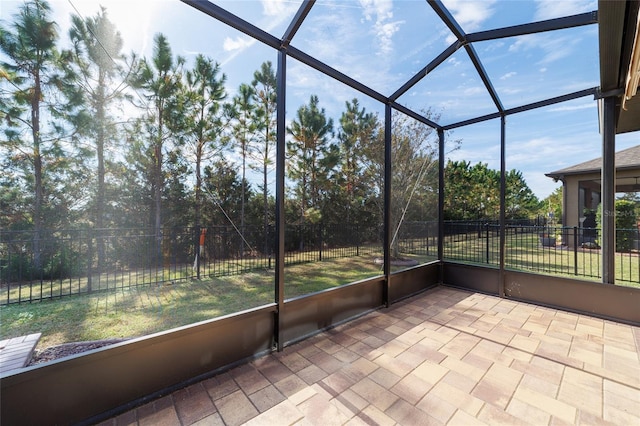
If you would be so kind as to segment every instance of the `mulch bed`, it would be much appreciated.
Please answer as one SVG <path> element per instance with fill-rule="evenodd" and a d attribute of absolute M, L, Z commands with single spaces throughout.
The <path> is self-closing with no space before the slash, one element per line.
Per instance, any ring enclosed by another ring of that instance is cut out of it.
<path fill-rule="evenodd" d="M 51 347 L 41 350 L 36 350 L 33 354 L 28 366 L 36 365 L 42 363 L 51 361 L 68 356 L 77 354 L 122 342 L 129 339 L 107 339 L 105 340 L 89 341 L 77 342 L 73 342 Z"/>

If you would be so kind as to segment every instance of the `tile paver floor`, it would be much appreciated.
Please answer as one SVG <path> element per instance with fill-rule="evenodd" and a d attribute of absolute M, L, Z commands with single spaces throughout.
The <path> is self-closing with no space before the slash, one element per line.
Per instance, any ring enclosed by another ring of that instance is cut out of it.
<path fill-rule="evenodd" d="M 640 328 L 585 316 L 440 286 L 382 311 L 377 311 L 297 344 L 181 390 L 109 420 L 104 425 L 358 425 L 417 425 L 534 424 L 640 425 Z"/>

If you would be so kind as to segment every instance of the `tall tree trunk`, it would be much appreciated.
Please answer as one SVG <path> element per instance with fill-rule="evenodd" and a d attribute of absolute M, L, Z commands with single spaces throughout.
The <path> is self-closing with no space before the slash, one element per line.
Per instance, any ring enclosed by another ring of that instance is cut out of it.
<path fill-rule="evenodd" d="M 265 155 L 265 160 L 263 163 L 263 202 L 264 214 L 263 221 L 264 243 L 264 249 L 263 254 L 266 254 L 270 252 L 268 245 L 268 231 L 267 233 L 268 225 L 268 200 L 267 177 L 267 159 Z"/>
<path fill-rule="evenodd" d="M 43 188 L 43 168 L 40 145 L 40 109 L 41 87 L 40 74 L 36 70 L 35 79 L 35 83 L 31 103 L 31 115 L 33 146 L 34 186 L 34 196 L 35 194 L 33 217 L 34 225 L 33 248 L 33 262 L 35 270 L 40 272 L 42 267 L 41 246 L 41 242 L 43 227 L 43 213 L 42 215 L 44 193 Z"/>
<path fill-rule="evenodd" d="M 196 159 L 195 172 L 196 176 L 195 199 L 195 225 L 198 227 L 202 227 L 201 220 L 201 206 L 202 178 L 201 169 L 203 153 L 206 143 L 203 129 L 200 124 L 198 127 L 198 135 L 196 151 Z M 200 88 L 200 95 L 202 100 L 206 99 L 206 83 L 203 81 Z M 204 105 L 200 105 L 199 111 L 200 113 L 200 123 L 203 123 L 205 118 L 205 110 Z"/>
<path fill-rule="evenodd" d="M 97 197 L 95 209 L 95 227 L 99 230 L 97 234 L 97 247 L 98 265 L 99 273 L 104 264 L 105 256 L 105 247 L 100 230 L 104 228 L 105 189 L 105 175 L 104 152 L 104 148 L 106 136 L 105 127 L 105 111 L 104 74 L 101 69 L 98 80 L 98 91 L 96 109 L 96 117 L 98 124 L 96 143 L 98 167 Z"/>
<path fill-rule="evenodd" d="M 163 155 L 162 151 L 163 139 L 163 108 L 161 104 L 158 109 L 158 114 L 159 118 L 158 123 L 158 129 L 157 138 L 155 146 L 154 181 L 155 185 L 154 192 L 154 205 L 155 209 L 154 216 L 154 229 L 156 244 L 157 261 L 159 265 L 162 254 L 162 231 L 161 233 L 162 219 L 161 211 L 162 205 L 163 176 L 162 171 Z"/>
<path fill-rule="evenodd" d="M 195 173 L 196 177 L 195 196 L 195 225 L 199 227 L 201 226 L 201 203 L 202 181 L 201 167 L 203 152 L 203 148 L 202 135 L 198 141 L 196 151 L 196 158 Z"/>
<path fill-rule="evenodd" d="M 241 197 L 242 195 L 241 204 L 241 258 L 244 258 L 245 244 L 245 237 L 244 239 L 245 231 L 245 190 L 246 160 L 246 138 L 242 145 L 242 174 Z"/>

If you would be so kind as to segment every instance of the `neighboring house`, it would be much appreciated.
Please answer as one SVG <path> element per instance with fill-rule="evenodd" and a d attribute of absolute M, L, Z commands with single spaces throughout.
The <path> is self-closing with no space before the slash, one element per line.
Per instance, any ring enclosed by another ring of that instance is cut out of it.
<path fill-rule="evenodd" d="M 563 183 L 563 213 L 562 222 L 565 227 L 595 227 L 595 221 L 593 215 L 601 201 L 601 177 L 602 157 L 588 161 L 546 174 L 545 175 Z M 616 186 L 616 193 L 635 192 L 640 192 L 640 145 L 617 152 L 615 157 L 616 174 L 615 178 Z"/>

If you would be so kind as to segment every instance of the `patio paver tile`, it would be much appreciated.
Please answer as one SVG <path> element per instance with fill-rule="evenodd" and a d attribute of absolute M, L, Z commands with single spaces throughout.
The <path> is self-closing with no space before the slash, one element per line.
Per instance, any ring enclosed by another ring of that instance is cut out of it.
<path fill-rule="evenodd" d="M 257 416 L 259 413 L 255 407 L 247 397 L 240 389 L 238 391 L 214 401 L 220 415 L 226 425 L 231 426 L 235 426 L 240 425 Z"/>
<path fill-rule="evenodd" d="M 246 425 L 256 426 L 269 425 L 274 425 L 278 424 L 285 425 L 293 424 L 298 421 L 304 419 L 304 415 L 292 402 L 284 400 L 285 401 L 277 405 L 255 417 L 247 421 Z"/>
<path fill-rule="evenodd" d="M 138 424 L 141 426 L 180 426 L 180 421 L 172 400 L 171 396 L 166 396 L 159 399 L 140 408 L 145 408 L 138 411 Z"/>
<path fill-rule="evenodd" d="M 371 373 L 369 376 L 372 380 L 379 384 L 386 389 L 391 389 L 401 378 L 401 377 L 383 367 L 380 367 Z"/>
<path fill-rule="evenodd" d="M 480 378 L 476 379 L 462 374 L 455 371 L 450 371 L 442 378 L 441 382 L 444 382 L 459 389 L 460 390 L 465 392 L 470 393 L 477 384 Z"/>
<path fill-rule="evenodd" d="M 114 421 L 112 424 L 115 426 L 122 426 L 137 425 L 136 414 L 136 410 L 132 410 L 130 411 L 122 414 L 113 419 Z"/>
<path fill-rule="evenodd" d="M 378 366 L 386 369 L 393 373 L 401 378 L 406 376 L 410 372 L 415 368 L 413 366 L 409 365 L 402 361 L 383 353 L 383 354 L 378 357 L 374 361 Z"/>
<path fill-rule="evenodd" d="M 517 360 L 526 362 L 530 362 L 533 357 L 533 353 L 529 352 L 509 346 L 505 346 L 503 350 L 503 354 L 510 357 L 514 360 Z"/>
<path fill-rule="evenodd" d="M 235 381 L 231 377 L 228 373 L 223 373 L 219 375 L 203 381 L 203 385 L 209 394 L 212 400 L 216 400 L 237 391 L 239 387 Z"/>
<path fill-rule="evenodd" d="M 386 410 L 385 414 L 386 414 L 393 419 L 400 425 L 423 425 L 427 426 L 431 425 L 438 426 L 444 424 L 428 414 L 405 401 L 399 398 L 393 405 Z"/>
<path fill-rule="evenodd" d="M 270 385 L 270 382 L 257 370 L 250 363 L 241 368 L 234 369 L 230 372 L 235 381 L 246 394 L 251 394 Z"/>
<path fill-rule="evenodd" d="M 283 364 L 292 371 L 296 373 L 311 365 L 311 362 L 297 352 L 282 353 L 282 355 L 278 357 L 281 363 Z"/>
<path fill-rule="evenodd" d="M 339 410 L 334 404 L 330 403 L 326 396 L 321 394 L 316 394 L 300 404 L 297 407 L 304 416 L 306 420 L 312 424 L 321 426 L 342 425 L 353 416 L 348 416 Z"/>
<path fill-rule="evenodd" d="M 350 389 L 347 389 L 332 400 L 338 408 L 345 414 L 350 416 L 354 416 L 361 412 L 363 409 L 369 405 L 368 401 Z"/>
<path fill-rule="evenodd" d="M 636 375 L 631 375 L 603 367 L 597 366 L 590 364 L 584 364 L 584 370 L 604 378 L 609 379 L 613 381 L 621 383 L 628 386 L 636 388 L 640 388 L 640 376 Z"/>
<path fill-rule="evenodd" d="M 638 402 L 638 394 L 640 394 L 640 391 L 636 390 L 635 394 L 622 396 L 615 393 L 610 392 L 607 390 L 605 390 L 604 395 L 604 405 L 607 407 L 612 407 L 621 411 L 627 413 L 637 416 L 640 416 L 640 405 Z"/>
<path fill-rule="evenodd" d="M 369 405 L 359 413 L 358 418 L 363 420 L 366 424 L 371 425 L 388 426 L 392 426 L 396 424 L 395 420 L 386 415 L 384 412 L 372 405 Z"/>
<path fill-rule="evenodd" d="M 385 344 L 381 349 L 388 355 L 392 357 L 395 357 L 402 353 L 410 347 L 410 345 L 406 343 L 397 341 L 392 341 Z"/>
<path fill-rule="evenodd" d="M 577 411 L 575 407 L 551 397 L 521 386 L 515 392 L 514 397 L 546 412 L 565 421 L 572 423 L 575 421 Z"/>
<path fill-rule="evenodd" d="M 293 375 L 286 378 L 275 383 L 276 388 L 281 392 L 284 396 L 289 397 L 295 394 L 304 389 L 308 386 L 301 378 L 295 375 Z"/>
<path fill-rule="evenodd" d="M 466 333 L 460 333 L 443 346 L 439 351 L 444 354 L 456 357 L 460 360 L 475 347 L 481 340 L 479 337 L 473 336 Z"/>
<path fill-rule="evenodd" d="M 328 374 L 318 366 L 312 364 L 305 368 L 301 370 L 297 373 L 300 378 L 310 385 L 315 383 L 325 378 Z"/>
<path fill-rule="evenodd" d="M 200 382 L 173 394 L 173 402 L 179 418 L 182 424 L 191 424 L 213 414 L 217 411 L 213 402 Z"/>
<path fill-rule="evenodd" d="M 493 363 L 492 361 L 486 358 L 477 355 L 471 352 L 464 356 L 461 360 L 485 372 L 490 368 Z"/>
<path fill-rule="evenodd" d="M 417 403 L 416 407 L 420 409 L 444 424 L 446 424 L 457 410 L 457 406 L 446 400 L 444 400 L 432 393 L 429 393 Z"/>
<path fill-rule="evenodd" d="M 575 407 L 582 411 L 589 412 L 597 416 L 602 417 L 603 394 L 602 390 L 602 386 L 586 386 L 580 385 L 563 380 L 562 384 L 561 384 L 557 399 Z"/>
<path fill-rule="evenodd" d="M 344 348 L 342 348 L 342 349 L 334 354 L 333 355 L 337 360 L 345 364 L 349 364 L 358 360 L 361 359 L 356 353 L 348 349 Z"/>
<path fill-rule="evenodd" d="M 481 330 L 477 330 L 474 334 L 475 336 L 497 342 L 505 345 L 508 344 L 515 334 L 515 333 L 505 329 L 503 326 L 497 325 L 494 329 L 488 332 Z"/>
<path fill-rule="evenodd" d="M 399 381 L 391 390 L 395 394 L 412 405 L 415 405 L 432 387 L 434 383 L 431 383 L 423 379 L 416 375 L 410 374 Z"/>
<path fill-rule="evenodd" d="M 476 416 L 485 403 L 482 400 L 473 396 L 468 392 L 463 391 L 455 387 L 443 382 L 440 382 L 434 386 L 430 393 L 435 395 L 446 401 L 454 401 L 458 409 L 464 411 L 470 415 Z"/>
<path fill-rule="evenodd" d="M 532 337 L 526 337 L 518 334 L 513 337 L 509 343 L 509 346 L 529 353 L 535 353 L 536 349 L 540 344 L 540 340 L 536 338 Z"/>
<path fill-rule="evenodd" d="M 560 384 L 558 383 L 555 384 L 539 378 L 528 374 L 524 374 L 519 386 L 523 386 L 530 390 L 554 397 L 558 394 Z"/>
<path fill-rule="evenodd" d="M 369 402 L 373 406 L 383 412 L 393 404 L 400 397 L 376 383 L 369 378 L 365 378 L 353 385 L 350 389 Z"/>
<path fill-rule="evenodd" d="M 274 384 L 293 374 L 293 372 L 278 360 L 274 357 L 266 357 L 253 361 L 253 365 L 260 371 L 262 375 L 270 381 L 270 383 Z"/>
<path fill-rule="evenodd" d="M 618 426 L 611 422 L 607 421 L 601 416 L 597 416 L 593 414 L 586 411 L 579 411 L 578 416 L 578 423 L 582 425 L 605 426 Z"/>
<path fill-rule="evenodd" d="M 328 374 L 334 373 L 346 364 L 335 357 L 325 352 L 321 352 L 308 358 L 312 363 L 321 369 Z"/>
<path fill-rule="evenodd" d="M 250 424 L 255 425 L 285 424 L 306 425 L 410 425 L 537 424 L 554 425 L 614 425 L 640 424 L 640 364 L 639 353 L 640 328 L 534 306 L 448 288 L 439 288 L 390 308 L 342 325 L 304 341 L 176 392 L 102 423 L 103 426 L 157 424 L 189 426 Z"/>
<path fill-rule="evenodd" d="M 447 424 L 449 426 L 481 426 L 487 424 L 461 410 L 457 410 Z"/>
<path fill-rule="evenodd" d="M 508 388 L 504 383 L 497 380 L 485 377 L 481 380 L 472 391 L 471 395 L 503 410 L 506 408 L 513 394 L 513 389 Z"/>
<path fill-rule="evenodd" d="M 609 405 L 605 405 L 604 410 L 604 420 L 614 423 L 618 425 L 631 425 L 638 424 L 638 419 L 637 410 L 630 412 L 625 410 L 621 410 L 615 407 Z"/>
<path fill-rule="evenodd" d="M 605 394 L 611 394 L 616 396 L 620 396 L 630 400 L 640 405 L 640 389 L 637 387 L 633 387 L 610 380 L 604 379 L 603 387 Z"/>
<path fill-rule="evenodd" d="M 538 408 L 532 406 L 523 401 L 522 401 L 517 398 L 512 398 L 507 407 L 506 412 L 522 420 L 535 425 L 544 425 L 548 424 L 551 418 L 550 414 Z"/>
<path fill-rule="evenodd" d="M 270 385 L 257 391 L 248 397 L 260 413 L 266 412 L 286 399 L 286 398 L 275 386 Z"/>
<path fill-rule="evenodd" d="M 435 384 L 451 370 L 439 364 L 436 364 L 429 361 L 423 361 L 411 374 L 416 377 L 421 379 L 427 383 Z"/>
<path fill-rule="evenodd" d="M 513 415 L 490 404 L 485 404 L 480 411 L 477 417 L 477 419 L 491 426 L 498 425 L 512 426 L 529 425 L 529 422 Z"/>
<path fill-rule="evenodd" d="M 355 382 L 353 378 L 342 371 L 338 371 L 326 377 L 320 382 L 326 390 L 327 389 L 332 395 L 336 396 L 350 388 Z"/>

